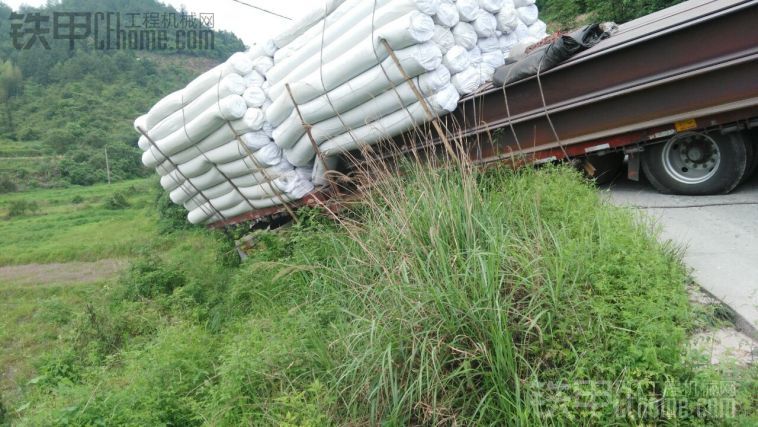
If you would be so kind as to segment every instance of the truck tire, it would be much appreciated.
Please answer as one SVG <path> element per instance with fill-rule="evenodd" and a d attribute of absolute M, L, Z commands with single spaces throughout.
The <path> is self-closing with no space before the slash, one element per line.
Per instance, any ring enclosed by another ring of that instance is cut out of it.
<path fill-rule="evenodd" d="M 743 178 L 743 182 L 744 182 L 750 179 L 758 168 L 758 129 L 746 132 L 744 141 L 746 148 L 748 163 L 745 176 Z"/>
<path fill-rule="evenodd" d="M 746 146 L 740 134 L 732 133 L 725 135 L 718 133 L 687 132 L 677 135 L 663 143 L 646 147 L 642 157 L 642 168 L 649 182 L 659 191 L 666 194 L 700 195 L 727 194 L 739 185 L 746 172 L 748 164 Z"/>

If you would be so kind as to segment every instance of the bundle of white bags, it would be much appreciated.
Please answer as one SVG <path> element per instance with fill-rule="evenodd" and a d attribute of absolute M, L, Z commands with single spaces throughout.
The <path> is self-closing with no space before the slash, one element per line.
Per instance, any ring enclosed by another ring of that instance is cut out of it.
<path fill-rule="evenodd" d="M 273 39 L 234 56 L 196 79 L 186 87 L 164 98 L 134 123 L 142 134 L 139 141 L 144 164 L 161 174 L 161 184 L 174 202 L 186 206 L 191 223 L 210 223 L 235 217 L 251 211 L 299 200 L 323 183 L 328 164 L 338 155 L 395 136 L 429 120 L 427 108 L 436 116 L 454 111 L 461 96 L 473 93 L 492 78 L 496 68 L 503 65 L 513 45 L 534 43 L 545 36 L 546 25 L 539 20 L 534 0 L 327 0 Z M 426 99 L 420 101 L 413 89 L 414 84 Z"/>

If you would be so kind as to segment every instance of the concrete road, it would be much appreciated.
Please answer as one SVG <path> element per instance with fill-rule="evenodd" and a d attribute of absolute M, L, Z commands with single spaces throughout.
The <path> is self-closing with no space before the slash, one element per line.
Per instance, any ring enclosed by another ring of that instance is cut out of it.
<path fill-rule="evenodd" d="M 635 207 L 657 219 L 662 228 L 662 238 L 673 241 L 685 250 L 684 260 L 693 270 L 693 277 L 706 291 L 732 308 L 736 315 L 738 328 L 758 340 L 758 173 L 753 178 L 729 195 L 696 197 L 661 195 L 645 182 L 635 183 L 622 178 L 610 186 L 600 189 L 608 193 L 612 202 L 619 205 Z"/>

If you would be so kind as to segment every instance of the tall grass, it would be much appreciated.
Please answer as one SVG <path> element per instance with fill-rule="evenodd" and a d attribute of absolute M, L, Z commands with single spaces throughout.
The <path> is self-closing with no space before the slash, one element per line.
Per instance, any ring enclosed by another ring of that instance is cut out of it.
<path fill-rule="evenodd" d="M 654 230 L 628 211 L 609 206 L 578 173 L 567 168 L 479 171 L 464 163 L 436 170 L 411 162 L 400 176 L 383 164 L 363 175 L 383 178 L 369 186 L 362 201 L 329 219 L 319 210 L 301 211 L 298 224 L 276 231 L 257 231 L 252 256 L 239 267 L 229 260 L 230 244 L 215 233 L 193 229 L 154 238 L 143 256 L 103 297 L 107 302 L 78 313 L 56 351 L 39 367 L 40 379 L 26 389 L 25 404 L 9 406 L 18 425 L 386 425 L 633 425 L 668 421 L 654 414 L 644 418 L 618 409 L 655 406 L 667 382 L 716 379 L 693 368 L 685 356 L 685 334 L 691 326 L 683 270 L 675 251 L 656 242 Z M 588 400 L 597 386 L 609 388 L 610 400 Z M 710 424 L 712 419 L 687 419 L 694 424 Z M 747 398 L 741 413 L 752 408 Z"/>
<path fill-rule="evenodd" d="M 333 260 L 317 272 L 319 286 L 337 286 L 344 296 L 344 311 L 349 314 L 349 327 L 341 329 L 331 349 L 342 356 L 335 372 L 335 385 L 351 419 L 371 424 L 463 424 L 536 425 L 545 420 L 534 383 L 590 380 L 616 382 L 628 377 L 643 376 L 654 384 L 679 368 L 688 309 L 684 289 L 684 273 L 674 253 L 658 244 L 651 229 L 626 212 L 607 205 L 577 173 L 564 168 L 513 173 L 505 169 L 481 173 L 466 165 L 432 170 L 414 162 L 405 166 L 405 177 L 383 176 L 352 220 L 342 221 L 348 239 L 336 239 Z M 579 411 L 569 407 L 562 416 L 575 417 Z M 626 366 L 635 366 L 639 371 L 625 373 Z"/>

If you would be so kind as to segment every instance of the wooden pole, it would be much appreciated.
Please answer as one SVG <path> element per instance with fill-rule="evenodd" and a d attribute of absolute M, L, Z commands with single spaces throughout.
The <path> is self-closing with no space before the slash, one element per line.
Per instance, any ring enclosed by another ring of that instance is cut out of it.
<path fill-rule="evenodd" d="M 111 182 L 111 175 L 109 163 L 109 159 L 108 154 L 107 147 L 104 148 L 105 153 L 105 157 L 107 174 L 108 183 L 110 186 Z"/>

